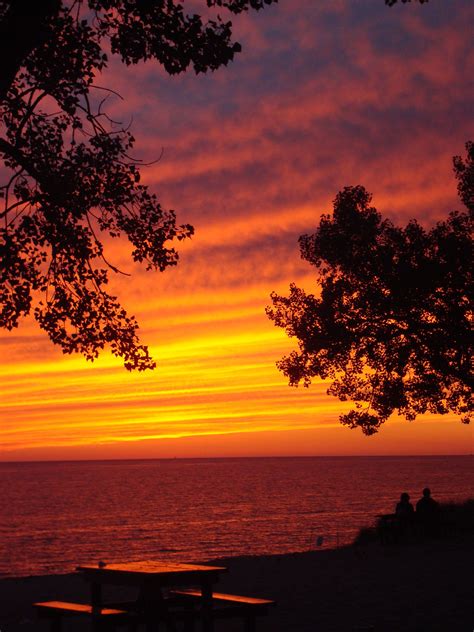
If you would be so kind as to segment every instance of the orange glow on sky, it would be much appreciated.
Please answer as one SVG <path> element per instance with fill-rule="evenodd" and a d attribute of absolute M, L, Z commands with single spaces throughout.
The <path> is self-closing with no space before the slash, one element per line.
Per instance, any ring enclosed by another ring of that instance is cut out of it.
<path fill-rule="evenodd" d="M 374 205 L 396 223 L 415 217 L 428 226 L 459 205 L 452 170 L 451 156 L 462 153 L 472 130 L 472 101 L 468 86 L 474 59 L 471 28 L 474 6 L 471 2 L 401 5 L 390 9 L 381 1 L 372 3 L 299 1 L 297 13 L 292 2 L 281 0 L 280 5 L 234 19 L 235 37 L 243 43 L 243 52 L 233 64 L 209 76 L 169 77 L 153 63 L 127 69 L 115 61 L 100 82 L 119 91 L 126 100 L 110 105 L 112 117 L 127 120 L 133 112 L 136 152 L 147 161 L 163 153 L 160 162 L 143 171 L 144 180 L 156 190 L 164 207 L 177 209 L 179 221 L 193 223 L 197 231 L 191 243 L 179 245 L 181 264 L 163 274 L 146 272 L 128 260 L 129 246 L 120 242 L 109 243 L 108 258 L 133 277 L 113 279 L 111 286 L 141 325 L 141 340 L 150 346 L 159 367 L 150 374 L 130 374 L 107 352 L 92 364 L 77 356 L 63 356 L 28 318 L 17 331 L 0 333 L 0 460 L 340 454 L 461 454 L 473 451 L 473 431 L 452 416 L 423 418 L 411 423 L 394 418 L 373 438 L 340 426 L 337 416 L 348 407 L 326 394 L 326 385 L 317 382 L 309 389 L 289 387 L 274 363 L 295 345 L 264 316 L 271 291 L 286 293 L 290 281 L 315 292 L 313 270 L 299 259 L 297 236 L 314 230 L 321 213 L 330 211 L 334 195 L 345 185 L 362 184 L 374 194 Z"/>

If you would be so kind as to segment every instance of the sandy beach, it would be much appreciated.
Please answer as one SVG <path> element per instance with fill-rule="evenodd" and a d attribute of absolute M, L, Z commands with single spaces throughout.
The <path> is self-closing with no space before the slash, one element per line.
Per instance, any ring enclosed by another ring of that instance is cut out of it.
<path fill-rule="evenodd" d="M 287 555 L 232 558 L 218 561 L 229 569 L 219 583 L 219 590 L 274 599 L 277 603 L 269 616 L 259 619 L 257 629 L 262 632 L 290 631 L 339 632 L 361 629 L 372 626 L 376 632 L 471 632 L 474 626 L 474 611 L 472 603 L 474 556 L 474 542 L 473 538 L 446 542 L 432 542 L 400 546 L 384 546 L 373 544 Z M 24 632 L 48 630 L 48 625 L 37 620 L 31 606 L 34 601 L 54 599 L 88 601 L 88 588 L 82 578 L 74 574 L 63 575 L 4 579 L 0 582 L 1 605 L 0 628 L 3 632 Z M 217 624 L 216 631 L 242 630 L 241 622 Z M 66 630 L 88 630 L 87 623 L 70 622 Z"/>

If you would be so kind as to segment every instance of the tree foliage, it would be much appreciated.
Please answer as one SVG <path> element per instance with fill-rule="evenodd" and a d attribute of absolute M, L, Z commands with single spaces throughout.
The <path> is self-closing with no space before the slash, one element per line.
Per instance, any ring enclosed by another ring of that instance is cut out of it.
<path fill-rule="evenodd" d="M 472 273 L 474 201 L 474 143 L 468 142 L 466 159 L 454 157 L 454 169 L 458 182 L 459 195 L 466 208 L 464 212 L 454 212 L 427 232 L 415 219 L 403 228 L 395 226 L 371 205 L 371 196 L 362 186 L 346 187 L 336 197 L 332 216 L 323 214 L 315 234 L 301 236 L 299 240 L 302 257 L 317 269 L 320 295 L 309 294 L 292 283 L 288 298 L 272 293 L 273 308 L 267 308 L 268 317 L 291 336 L 297 338 L 299 348 L 276 364 L 293 385 L 309 385 L 314 377 L 332 380 L 328 392 L 343 401 L 353 400 L 356 408 L 340 417 L 341 422 L 352 428 L 360 427 L 365 434 L 374 434 L 394 411 L 411 421 L 423 413 L 445 414 L 451 411 L 461 416 L 463 422 L 468 423 L 473 409 L 472 339 L 473 303 Z"/>
<path fill-rule="evenodd" d="M 193 229 L 189 224 L 177 225 L 174 211 L 163 209 L 154 193 L 140 183 L 140 162 L 131 158 L 134 139 L 130 131 L 109 120 L 102 95 L 112 94 L 96 82 L 112 53 L 128 65 L 155 58 L 169 74 L 181 73 L 191 67 L 198 74 L 227 65 L 242 48 L 232 40 L 232 23 L 219 17 L 205 21 L 198 15 L 188 15 L 176 0 L 0 0 L 0 154 L 4 163 L 0 175 L 0 269 L 0 326 L 9 330 L 18 326 L 20 319 L 33 310 L 37 322 L 66 353 L 79 352 L 93 360 L 106 345 L 124 359 L 125 367 L 142 370 L 156 366 L 146 347 L 138 342 L 137 323 L 106 290 L 110 271 L 119 272 L 105 257 L 103 239 L 124 236 L 133 244 L 133 259 L 161 271 L 177 263 L 178 255 L 171 242 L 191 237 Z M 202 0 L 203 8 L 234 14 L 263 8 L 279 0 Z M 391 6 L 397 0 L 385 0 Z"/>
<path fill-rule="evenodd" d="M 171 242 L 191 237 L 193 229 L 189 224 L 177 225 L 174 211 L 163 209 L 154 193 L 140 183 L 140 162 L 130 156 L 135 141 L 130 131 L 109 119 L 102 97 L 112 94 L 96 83 L 108 62 L 107 50 L 129 65 L 156 58 L 169 74 L 177 74 L 191 66 L 197 74 L 216 69 L 232 60 L 240 45 L 232 41 L 232 23 L 218 18 L 206 22 L 197 15 L 186 15 L 181 5 L 169 0 L 0 0 L 0 154 L 4 160 L 0 193 L 0 326 L 9 330 L 18 326 L 20 319 L 32 311 L 39 324 L 66 354 L 77 350 L 91 360 L 108 344 L 114 354 L 123 358 L 126 368 L 147 369 L 155 366 L 147 348 L 138 341 L 137 323 L 106 290 L 110 271 L 119 272 L 105 257 L 103 238 L 126 236 L 133 246 L 133 258 L 151 269 L 163 270 L 178 263 L 178 255 Z M 259 9 L 278 0 L 203 0 L 203 8 L 216 6 L 235 14 L 251 9 Z"/>

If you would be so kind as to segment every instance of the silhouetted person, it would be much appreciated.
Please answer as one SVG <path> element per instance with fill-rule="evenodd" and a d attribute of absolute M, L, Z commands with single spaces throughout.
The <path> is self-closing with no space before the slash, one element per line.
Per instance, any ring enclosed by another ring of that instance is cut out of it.
<path fill-rule="evenodd" d="M 414 517 L 415 513 L 413 505 L 410 502 L 410 497 L 408 493 L 405 492 L 401 494 L 399 503 L 396 504 L 395 514 L 396 520 L 395 524 L 397 531 L 398 539 L 406 539 L 412 534 Z"/>
<path fill-rule="evenodd" d="M 395 513 L 399 520 L 412 520 L 414 515 L 414 509 L 413 505 L 409 502 L 410 498 L 409 494 L 405 492 L 401 494 L 399 503 L 397 503 Z"/>
<path fill-rule="evenodd" d="M 439 504 L 431 496 L 431 492 L 429 488 L 424 488 L 422 494 L 423 492 L 422 498 L 416 503 L 416 518 L 422 532 L 426 535 L 435 535 L 438 529 L 439 519 Z"/>

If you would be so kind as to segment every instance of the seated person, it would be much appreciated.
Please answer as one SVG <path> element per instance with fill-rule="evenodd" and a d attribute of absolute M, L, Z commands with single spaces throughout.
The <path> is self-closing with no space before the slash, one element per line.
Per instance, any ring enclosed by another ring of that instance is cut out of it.
<path fill-rule="evenodd" d="M 416 518 L 418 523 L 424 530 L 427 535 L 433 534 L 436 532 L 439 520 L 439 515 L 440 511 L 439 504 L 431 496 L 431 492 L 429 488 L 424 488 L 422 494 L 423 492 L 422 498 L 416 503 Z"/>
<path fill-rule="evenodd" d="M 401 494 L 399 503 L 397 503 L 395 513 L 398 519 L 403 520 L 411 520 L 414 514 L 414 510 L 413 505 L 409 502 L 410 498 L 409 494 L 405 492 Z"/>
<path fill-rule="evenodd" d="M 405 492 L 400 495 L 400 502 L 396 504 L 395 517 L 395 531 L 394 535 L 396 539 L 403 541 L 411 538 L 413 528 L 414 510 L 413 506 L 410 502 L 410 497 L 408 493 Z"/>

